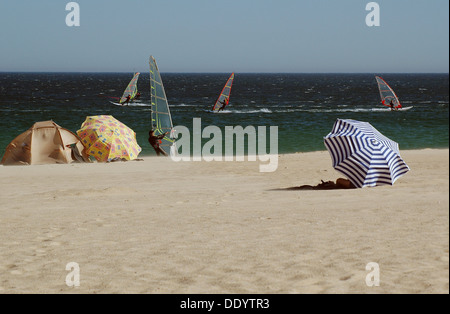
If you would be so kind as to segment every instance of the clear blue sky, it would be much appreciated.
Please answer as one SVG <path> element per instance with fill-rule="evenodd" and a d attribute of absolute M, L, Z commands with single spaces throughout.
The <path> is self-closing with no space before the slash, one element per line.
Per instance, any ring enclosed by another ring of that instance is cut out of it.
<path fill-rule="evenodd" d="M 148 71 L 148 55 L 154 55 L 162 72 L 362 72 L 375 73 L 398 72 L 449 72 L 449 0 L 376 0 L 380 7 L 381 27 L 368 27 L 365 22 L 367 0 L 122 0 L 79 0 L 81 27 L 66 27 L 66 0 L 0 0 L 0 71 L 58 71 L 119 72 Z"/>

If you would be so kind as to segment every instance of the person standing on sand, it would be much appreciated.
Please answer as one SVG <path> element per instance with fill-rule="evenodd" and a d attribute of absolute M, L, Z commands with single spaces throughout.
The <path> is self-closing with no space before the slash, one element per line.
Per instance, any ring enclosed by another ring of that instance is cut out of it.
<path fill-rule="evenodd" d="M 157 136 L 154 134 L 154 130 L 150 130 L 149 133 L 149 137 L 148 141 L 155 151 L 157 155 L 158 156 L 162 155 L 167 156 L 169 155 L 160 147 L 160 144 L 162 140 L 169 132 L 169 131 L 163 134 Z"/>

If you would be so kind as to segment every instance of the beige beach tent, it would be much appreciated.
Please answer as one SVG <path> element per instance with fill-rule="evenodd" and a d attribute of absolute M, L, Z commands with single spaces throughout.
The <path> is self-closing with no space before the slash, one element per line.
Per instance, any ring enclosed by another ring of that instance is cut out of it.
<path fill-rule="evenodd" d="M 41 164 L 70 163 L 75 161 L 84 162 L 89 162 L 89 159 L 85 152 L 85 150 L 79 139 L 73 132 L 61 127 L 53 121 L 42 121 L 36 123 L 29 129 L 15 138 L 7 147 L 4 155 L 1 164 L 6 165 L 34 165 Z"/>

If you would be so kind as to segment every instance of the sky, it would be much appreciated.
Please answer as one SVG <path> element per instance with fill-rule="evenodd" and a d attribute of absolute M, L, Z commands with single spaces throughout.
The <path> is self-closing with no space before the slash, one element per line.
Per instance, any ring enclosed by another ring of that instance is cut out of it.
<path fill-rule="evenodd" d="M 284 73 L 449 73 L 449 0 L 375 0 L 379 7 L 380 26 L 369 27 L 366 22 L 368 0 L 153 0 L 74 0 L 79 5 L 80 26 L 66 26 L 66 16 L 72 12 L 66 10 L 67 0 L 0 0 L 0 72 L 143 72 L 148 71 L 148 61 L 150 54 L 155 57 L 161 72 Z"/>

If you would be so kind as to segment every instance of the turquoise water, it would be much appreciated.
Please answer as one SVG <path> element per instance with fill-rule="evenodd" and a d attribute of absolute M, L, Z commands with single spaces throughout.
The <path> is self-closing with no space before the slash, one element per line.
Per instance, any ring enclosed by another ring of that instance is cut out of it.
<path fill-rule="evenodd" d="M 399 143 L 400 149 L 449 148 L 449 74 L 261 74 L 236 74 L 231 95 L 230 104 L 225 112 L 218 114 L 208 113 L 218 96 L 230 73 L 218 74 L 191 74 L 161 73 L 172 113 L 173 123 L 192 129 L 193 118 L 202 118 L 202 126 L 215 125 L 224 131 L 226 126 L 278 126 L 279 141 L 278 146 L 279 153 L 287 153 L 326 150 L 322 140 L 330 131 L 336 119 L 352 119 L 369 122 L 385 135 Z M 138 83 L 143 102 L 127 107 L 112 105 L 113 97 L 120 97 L 134 73 L 0 73 L 0 142 L 1 156 L 10 141 L 38 121 L 51 120 L 76 133 L 88 115 L 112 115 L 135 131 L 144 156 L 155 154 L 147 141 L 148 131 L 150 127 L 149 84 L 148 74 L 142 73 Z M 411 110 L 400 112 L 383 111 L 374 75 L 381 75 L 396 92 L 404 106 L 414 106 Z M 203 139 L 204 144 L 209 139 Z"/>

